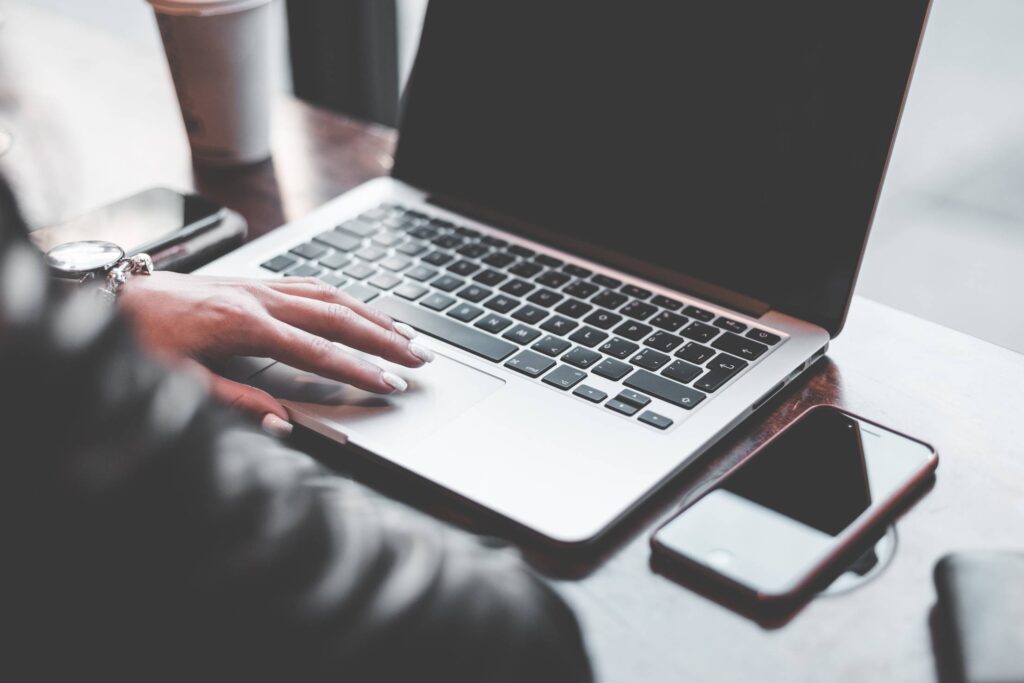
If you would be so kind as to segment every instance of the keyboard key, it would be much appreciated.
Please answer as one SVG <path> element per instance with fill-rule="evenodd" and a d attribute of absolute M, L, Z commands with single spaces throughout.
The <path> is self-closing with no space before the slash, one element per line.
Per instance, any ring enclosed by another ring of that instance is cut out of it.
<path fill-rule="evenodd" d="M 698 320 L 705 322 L 711 321 L 716 315 L 710 311 L 691 305 L 684 309 L 683 313 Z"/>
<path fill-rule="evenodd" d="M 706 367 L 710 370 L 719 370 L 735 374 L 748 366 L 747 362 L 741 359 L 726 353 L 719 353 L 712 361 L 708 363 Z"/>
<path fill-rule="evenodd" d="M 512 321 L 492 313 L 487 315 L 476 322 L 474 326 L 484 330 L 493 334 L 497 334 L 512 324 Z"/>
<path fill-rule="evenodd" d="M 477 303 L 488 297 L 492 294 L 492 291 L 479 285 L 471 284 L 458 292 L 457 296 L 473 303 Z"/>
<path fill-rule="evenodd" d="M 362 238 L 367 237 L 375 233 L 378 229 L 376 224 L 355 219 L 345 222 L 337 227 L 337 229 Z"/>
<path fill-rule="evenodd" d="M 320 279 L 325 283 L 334 287 L 340 287 L 345 284 L 348 280 L 334 273 L 329 273 L 325 275 L 322 275 Z"/>
<path fill-rule="evenodd" d="M 386 250 L 373 246 L 367 246 L 355 252 L 355 256 L 367 261 L 372 262 L 379 260 L 387 254 Z"/>
<path fill-rule="evenodd" d="M 662 331 L 658 331 L 643 341 L 645 345 L 663 352 L 670 352 L 682 343 L 684 340 L 677 336 Z"/>
<path fill-rule="evenodd" d="M 524 261 L 516 264 L 508 269 L 513 274 L 523 277 L 533 277 L 543 270 L 543 267 L 537 263 Z"/>
<path fill-rule="evenodd" d="M 360 283 L 354 283 L 340 290 L 364 303 L 368 302 L 379 296 L 379 290 L 372 288 Z"/>
<path fill-rule="evenodd" d="M 683 348 L 676 352 L 675 356 L 699 365 L 704 363 L 715 355 L 715 351 L 707 347 L 695 342 L 688 342 Z"/>
<path fill-rule="evenodd" d="M 385 269 L 396 272 L 403 270 L 412 264 L 409 259 L 399 256 L 391 256 L 381 261 L 378 265 Z"/>
<path fill-rule="evenodd" d="M 377 271 L 367 264 L 361 262 L 357 262 L 346 268 L 343 272 L 346 275 L 355 279 L 361 280 L 371 276 Z"/>
<path fill-rule="evenodd" d="M 400 243 L 404 238 L 400 235 L 394 232 L 381 232 L 374 236 L 371 241 L 376 245 L 385 248 L 393 247 Z"/>
<path fill-rule="evenodd" d="M 473 243 L 464 246 L 458 249 L 457 253 L 463 256 L 474 259 L 478 258 L 488 253 L 490 250 L 487 246 L 477 243 Z"/>
<path fill-rule="evenodd" d="M 627 321 L 615 329 L 614 333 L 618 335 L 634 341 L 638 341 L 646 337 L 652 332 L 652 328 L 646 325 L 637 322 Z"/>
<path fill-rule="evenodd" d="M 549 335 L 535 344 L 529 347 L 546 355 L 557 355 L 572 345 L 563 339 Z"/>
<path fill-rule="evenodd" d="M 598 306 L 611 309 L 617 308 L 629 300 L 627 296 L 609 290 L 605 290 L 592 299 L 592 303 Z"/>
<path fill-rule="evenodd" d="M 627 416 L 632 416 L 640 409 L 632 404 L 625 403 L 617 399 L 613 399 L 604 404 L 606 408 Z"/>
<path fill-rule="evenodd" d="M 650 304 L 674 311 L 679 310 L 683 306 L 682 302 L 660 295 L 656 295 L 650 300 Z"/>
<path fill-rule="evenodd" d="M 639 349 L 638 345 L 622 339 L 618 337 L 614 337 L 600 347 L 600 351 L 615 358 L 624 359 L 630 356 Z"/>
<path fill-rule="evenodd" d="M 547 317 L 548 313 L 546 310 L 530 305 L 526 305 L 521 308 L 512 315 L 513 318 L 529 324 L 535 324 Z"/>
<path fill-rule="evenodd" d="M 650 394 L 669 403 L 688 410 L 693 408 L 706 398 L 705 394 L 663 377 L 661 377 L 643 369 L 638 369 L 625 380 L 624 384 L 628 387 Z"/>
<path fill-rule="evenodd" d="M 545 307 L 549 307 L 554 305 L 564 298 L 562 295 L 547 289 L 540 289 L 528 297 L 528 301 Z"/>
<path fill-rule="evenodd" d="M 747 362 L 725 353 L 721 353 L 707 365 L 708 371 L 693 386 L 707 392 L 714 392 L 748 365 Z"/>
<path fill-rule="evenodd" d="M 648 290 L 632 285 L 627 284 L 620 288 L 620 292 L 628 297 L 639 299 L 645 299 L 651 296 L 652 292 Z"/>
<path fill-rule="evenodd" d="M 326 247 L 313 242 L 309 242 L 296 246 L 289 251 L 305 259 L 314 260 L 326 253 L 327 249 Z"/>
<path fill-rule="evenodd" d="M 465 237 L 472 238 L 477 238 L 481 236 L 481 233 L 478 231 L 464 226 L 460 226 L 455 229 L 456 233 Z"/>
<path fill-rule="evenodd" d="M 430 283 L 434 287 L 440 289 L 443 291 L 450 292 L 460 287 L 466 283 L 463 280 L 447 274 L 439 277 Z"/>
<path fill-rule="evenodd" d="M 656 371 L 668 363 L 672 359 L 668 356 L 652 349 L 642 349 L 638 354 L 631 359 L 631 363 L 638 366 L 652 371 Z"/>
<path fill-rule="evenodd" d="M 541 325 L 541 329 L 545 331 L 560 335 L 566 335 L 578 326 L 578 323 L 570 319 L 557 315 L 550 318 Z"/>
<path fill-rule="evenodd" d="M 475 272 L 480 269 L 480 266 L 470 261 L 465 260 L 461 260 L 447 266 L 447 270 L 461 276 L 467 276 Z"/>
<path fill-rule="evenodd" d="M 437 246 L 444 249 L 455 249 L 459 247 L 463 244 L 464 240 L 456 235 L 449 234 L 447 235 L 443 235 L 433 240 L 432 243 Z"/>
<path fill-rule="evenodd" d="M 706 342 L 718 335 L 719 331 L 715 328 L 704 323 L 695 321 L 681 331 L 681 335 L 699 342 Z"/>
<path fill-rule="evenodd" d="M 507 248 L 507 251 L 523 258 L 529 258 L 535 255 L 535 252 L 530 249 L 517 245 L 512 245 Z"/>
<path fill-rule="evenodd" d="M 505 240 L 491 236 L 484 236 L 481 241 L 486 244 L 493 247 L 498 248 L 503 248 L 508 246 L 508 242 Z"/>
<path fill-rule="evenodd" d="M 596 274 L 590 279 L 596 284 L 602 287 L 613 289 L 616 289 L 623 284 L 621 281 L 614 278 L 599 274 Z"/>
<path fill-rule="evenodd" d="M 651 411 L 645 411 L 638 417 L 638 421 L 649 425 L 661 430 L 666 429 L 673 424 L 673 420 Z"/>
<path fill-rule="evenodd" d="M 419 239 L 428 240 L 432 240 L 438 236 L 438 231 L 431 227 L 424 225 L 410 230 L 408 234 Z"/>
<path fill-rule="evenodd" d="M 508 276 L 498 271 L 491 269 L 487 269 L 475 275 L 473 279 L 482 284 L 488 286 L 494 286 L 505 280 Z"/>
<path fill-rule="evenodd" d="M 649 321 L 651 325 L 670 332 L 674 332 L 688 322 L 688 318 L 666 311 L 662 311 Z"/>
<path fill-rule="evenodd" d="M 584 319 L 585 323 L 592 325 L 601 329 L 608 329 L 622 320 L 622 316 L 602 310 L 597 310 Z"/>
<path fill-rule="evenodd" d="M 570 340 L 580 344 L 589 348 L 593 347 L 605 340 L 609 336 L 607 333 L 588 326 L 585 326 L 572 333 L 569 338 Z"/>
<path fill-rule="evenodd" d="M 382 272 L 366 281 L 369 284 L 383 290 L 388 290 L 396 286 L 402 282 L 402 279 L 390 273 Z"/>
<path fill-rule="evenodd" d="M 561 269 L 565 272 L 574 277 L 583 278 L 589 277 L 592 273 L 590 270 L 573 264 L 567 264 Z"/>
<path fill-rule="evenodd" d="M 715 326 L 738 334 L 747 329 L 747 325 L 744 324 L 725 317 L 719 317 L 714 323 Z"/>
<path fill-rule="evenodd" d="M 262 267 L 273 272 L 281 272 L 295 265 L 297 261 L 294 259 L 284 255 L 279 255 L 261 264 Z"/>
<path fill-rule="evenodd" d="M 515 257 L 503 252 L 496 252 L 485 257 L 481 260 L 484 264 L 498 268 L 504 268 L 515 261 Z"/>
<path fill-rule="evenodd" d="M 422 261 L 431 265 L 437 266 L 441 266 L 453 260 L 453 256 L 445 252 L 435 251 L 428 254 L 422 258 Z"/>
<path fill-rule="evenodd" d="M 702 373 L 701 368 L 681 360 L 676 360 L 669 365 L 662 371 L 662 375 L 669 378 L 682 383 L 688 383 Z"/>
<path fill-rule="evenodd" d="M 598 291 L 599 291 L 599 287 L 597 285 L 581 280 L 579 280 L 567 286 L 562 290 L 568 295 L 582 299 L 586 299 Z"/>
<path fill-rule="evenodd" d="M 428 291 L 426 287 L 413 283 L 406 283 L 396 289 L 393 294 L 409 300 L 414 300 L 424 295 Z"/>
<path fill-rule="evenodd" d="M 394 297 L 385 297 L 378 302 L 377 308 L 394 318 L 404 322 L 425 333 L 438 338 L 456 347 L 496 362 L 503 360 L 518 349 L 515 345 L 470 327 L 452 321 L 443 316 L 436 315 L 418 306 Z M 444 296 L 434 292 L 431 296 Z"/>
<path fill-rule="evenodd" d="M 752 328 L 747 332 L 745 336 L 750 339 L 769 345 L 776 345 L 781 339 L 781 337 L 772 333 L 760 329 Z"/>
<path fill-rule="evenodd" d="M 758 342 L 744 338 L 729 332 L 725 332 L 719 339 L 715 340 L 711 345 L 715 348 L 724 351 L 745 360 L 755 360 L 761 356 L 769 347 Z"/>
<path fill-rule="evenodd" d="M 336 270 L 340 269 L 349 263 L 350 259 L 344 252 L 336 251 L 328 255 L 322 257 L 318 260 L 320 265 L 331 270 Z"/>
<path fill-rule="evenodd" d="M 406 276 L 418 281 L 425 281 L 430 279 L 437 275 L 438 271 L 423 265 L 418 265 L 405 273 Z"/>
<path fill-rule="evenodd" d="M 555 361 L 547 357 L 529 350 L 524 350 L 509 360 L 505 365 L 529 377 L 536 378 L 555 365 Z"/>
<path fill-rule="evenodd" d="M 621 313 L 638 320 L 645 320 L 657 311 L 656 307 L 636 300 L 632 300 L 618 311 Z"/>
<path fill-rule="evenodd" d="M 362 243 L 361 239 L 352 235 L 334 230 L 329 230 L 316 236 L 314 240 L 325 244 L 340 251 L 349 252 L 359 248 Z"/>
<path fill-rule="evenodd" d="M 565 362 L 580 368 L 588 368 L 595 363 L 600 361 L 602 357 L 599 353 L 582 347 L 576 347 L 561 358 Z"/>
<path fill-rule="evenodd" d="M 544 254 L 538 254 L 534 260 L 550 268 L 557 268 L 563 265 L 564 262 L 554 257 Z"/>
<path fill-rule="evenodd" d="M 575 299 L 568 299 L 557 306 L 555 310 L 558 313 L 574 318 L 579 318 L 594 308 L 591 305 Z"/>
<path fill-rule="evenodd" d="M 630 372 L 633 368 L 629 365 L 613 358 L 607 358 L 593 367 L 593 373 L 602 377 L 615 381 L 619 380 Z"/>
<path fill-rule="evenodd" d="M 581 397 L 588 401 L 595 403 L 600 403 L 608 397 L 606 393 L 588 385 L 580 385 L 573 391 L 573 395 Z"/>
<path fill-rule="evenodd" d="M 409 256 L 417 256 L 427 250 L 427 245 L 422 242 L 416 241 L 409 241 L 396 248 L 396 252 Z"/>
<path fill-rule="evenodd" d="M 543 382 L 556 387 L 562 390 L 567 390 L 572 388 L 586 377 L 586 373 L 566 365 L 560 365 L 559 367 L 545 375 L 542 380 Z"/>
<path fill-rule="evenodd" d="M 564 273 L 552 270 L 549 270 L 535 279 L 536 282 L 541 285 L 547 287 L 558 288 L 572 280 L 570 276 Z"/>
<path fill-rule="evenodd" d="M 436 311 L 440 311 L 455 303 L 455 299 L 440 293 L 436 292 L 430 294 L 420 302 L 421 305 Z"/>
<path fill-rule="evenodd" d="M 539 337 L 541 333 L 539 331 L 524 325 L 517 325 L 503 334 L 502 337 L 520 344 L 527 344 Z"/>
<path fill-rule="evenodd" d="M 628 389 L 624 389 L 620 394 L 615 397 L 618 400 L 640 408 L 645 406 L 652 402 L 650 398 L 644 395 Z"/>
<path fill-rule="evenodd" d="M 448 311 L 447 315 L 463 322 L 469 322 L 484 313 L 484 310 L 467 303 L 460 303 Z"/>
<path fill-rule="evenodd" d="M 514 296 L 520 297 L 524 296 L 535 288 L 535 285 L 520 279 L 514 279 L 501 287 L 501 291 L 508 293 Z"/>
<path fill-rule="evenodd" d="M 501 313 L 507 313 L 519 306 L 521 302 L 518 300 L 508 296 L 499 294 L 488 301 L 484 305 L 488 308 Z"/>
<path fill-rule="evenodd" d="M 302 264 L 286 273 L 287 276 L 294 277 L 317 277 L 323 270 L 322 268 L 308 264 Z"/>

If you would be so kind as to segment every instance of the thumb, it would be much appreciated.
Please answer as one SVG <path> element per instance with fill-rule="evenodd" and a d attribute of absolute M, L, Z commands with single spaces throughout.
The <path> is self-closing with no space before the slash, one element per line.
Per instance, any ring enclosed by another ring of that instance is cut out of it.
<path fill-rule="evenodd" d="M 285 437 L 291 433 L 293 426 L 289 420 L 289 416 L 283 405 L 263 390 L 238 382 L 230 380 L 214 373 L 204 367 L 200 366 L 206 377 L 209 390 L 221 403 L 240 410 L 259 423 L 264 430 L 274 436 Z"/>

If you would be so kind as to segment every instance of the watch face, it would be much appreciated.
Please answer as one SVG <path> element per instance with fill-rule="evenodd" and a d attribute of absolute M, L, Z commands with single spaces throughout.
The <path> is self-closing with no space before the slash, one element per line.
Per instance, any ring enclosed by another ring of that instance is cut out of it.
<path fill-rule="evenodd" d="M 103 241 L 79 241 L 58 245 L 45 254 L 47 265 L 59 273 L 70 275 L 83 275 L 90 272 L 108 269 L 124 256 L 123 250 L 118 246 L 112 243 Z"/>

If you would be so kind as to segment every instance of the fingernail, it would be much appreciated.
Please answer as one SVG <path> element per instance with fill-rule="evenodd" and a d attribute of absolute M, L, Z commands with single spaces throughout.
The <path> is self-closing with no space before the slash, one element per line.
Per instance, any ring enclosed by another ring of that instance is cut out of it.
<path fill-rule="evenodd" d="M 412 327 L 407 324 L 399 322 L 395 322 L 393 326 L 395 331 L 404 337 L 411 340 L 415 338 L 419 335 Z"/>
<path fill-rule="evenodd" d="M 278 438 L 284 438 L 290 435 L 293 430 L 293 425 L 289 422 L 271 413 L 267 413 L 263 418 L 261 424 L 262 429 L 267 433 Z"/>
<path fill-rule="evenodd" d="M 416 343 L 410 343 L 408 347 L 410 352 L 425 363 L 430 363 L 435 359 L 435 355 L 431 350 Z"/>
<path fill-rule="evenodd" d="M 381 379 L 390 386 L 397 392 L 403 392 L 409 387 L 406 381 L 397 375 L 386 371 L 381 373 Z"/>

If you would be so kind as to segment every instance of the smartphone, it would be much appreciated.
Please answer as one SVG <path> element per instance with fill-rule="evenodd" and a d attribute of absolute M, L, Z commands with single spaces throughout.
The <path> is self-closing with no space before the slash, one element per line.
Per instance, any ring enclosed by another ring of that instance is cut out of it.
<path fill-rule="evenodd" d="M 55 246 L 69 242 L 85 240 L 102 240 L 117 244 L 129 255 L 141 252 L 154 252 L 185 240 L 194 234 L 223 220 L 227 209 L 197 195 L 180 193 L 166 188 L 152 188 L 102 207 L 65 223 L 36 230 L 31 233 L 32 241 L 45 253 Z"/>
<path fill-rule="evenodd" d="M 656 557 L 694 571 L 760 602 L 794 601 L 810 591 L 819 577 L 831 570 L 858 544 L 883 526 L 907 496 L 930 478 L 939 461 L 936 452 L 930 445 L 828 405 L 811 408 L 758 449 L 716 487 L 658 529 L 650 540 Z"/>

